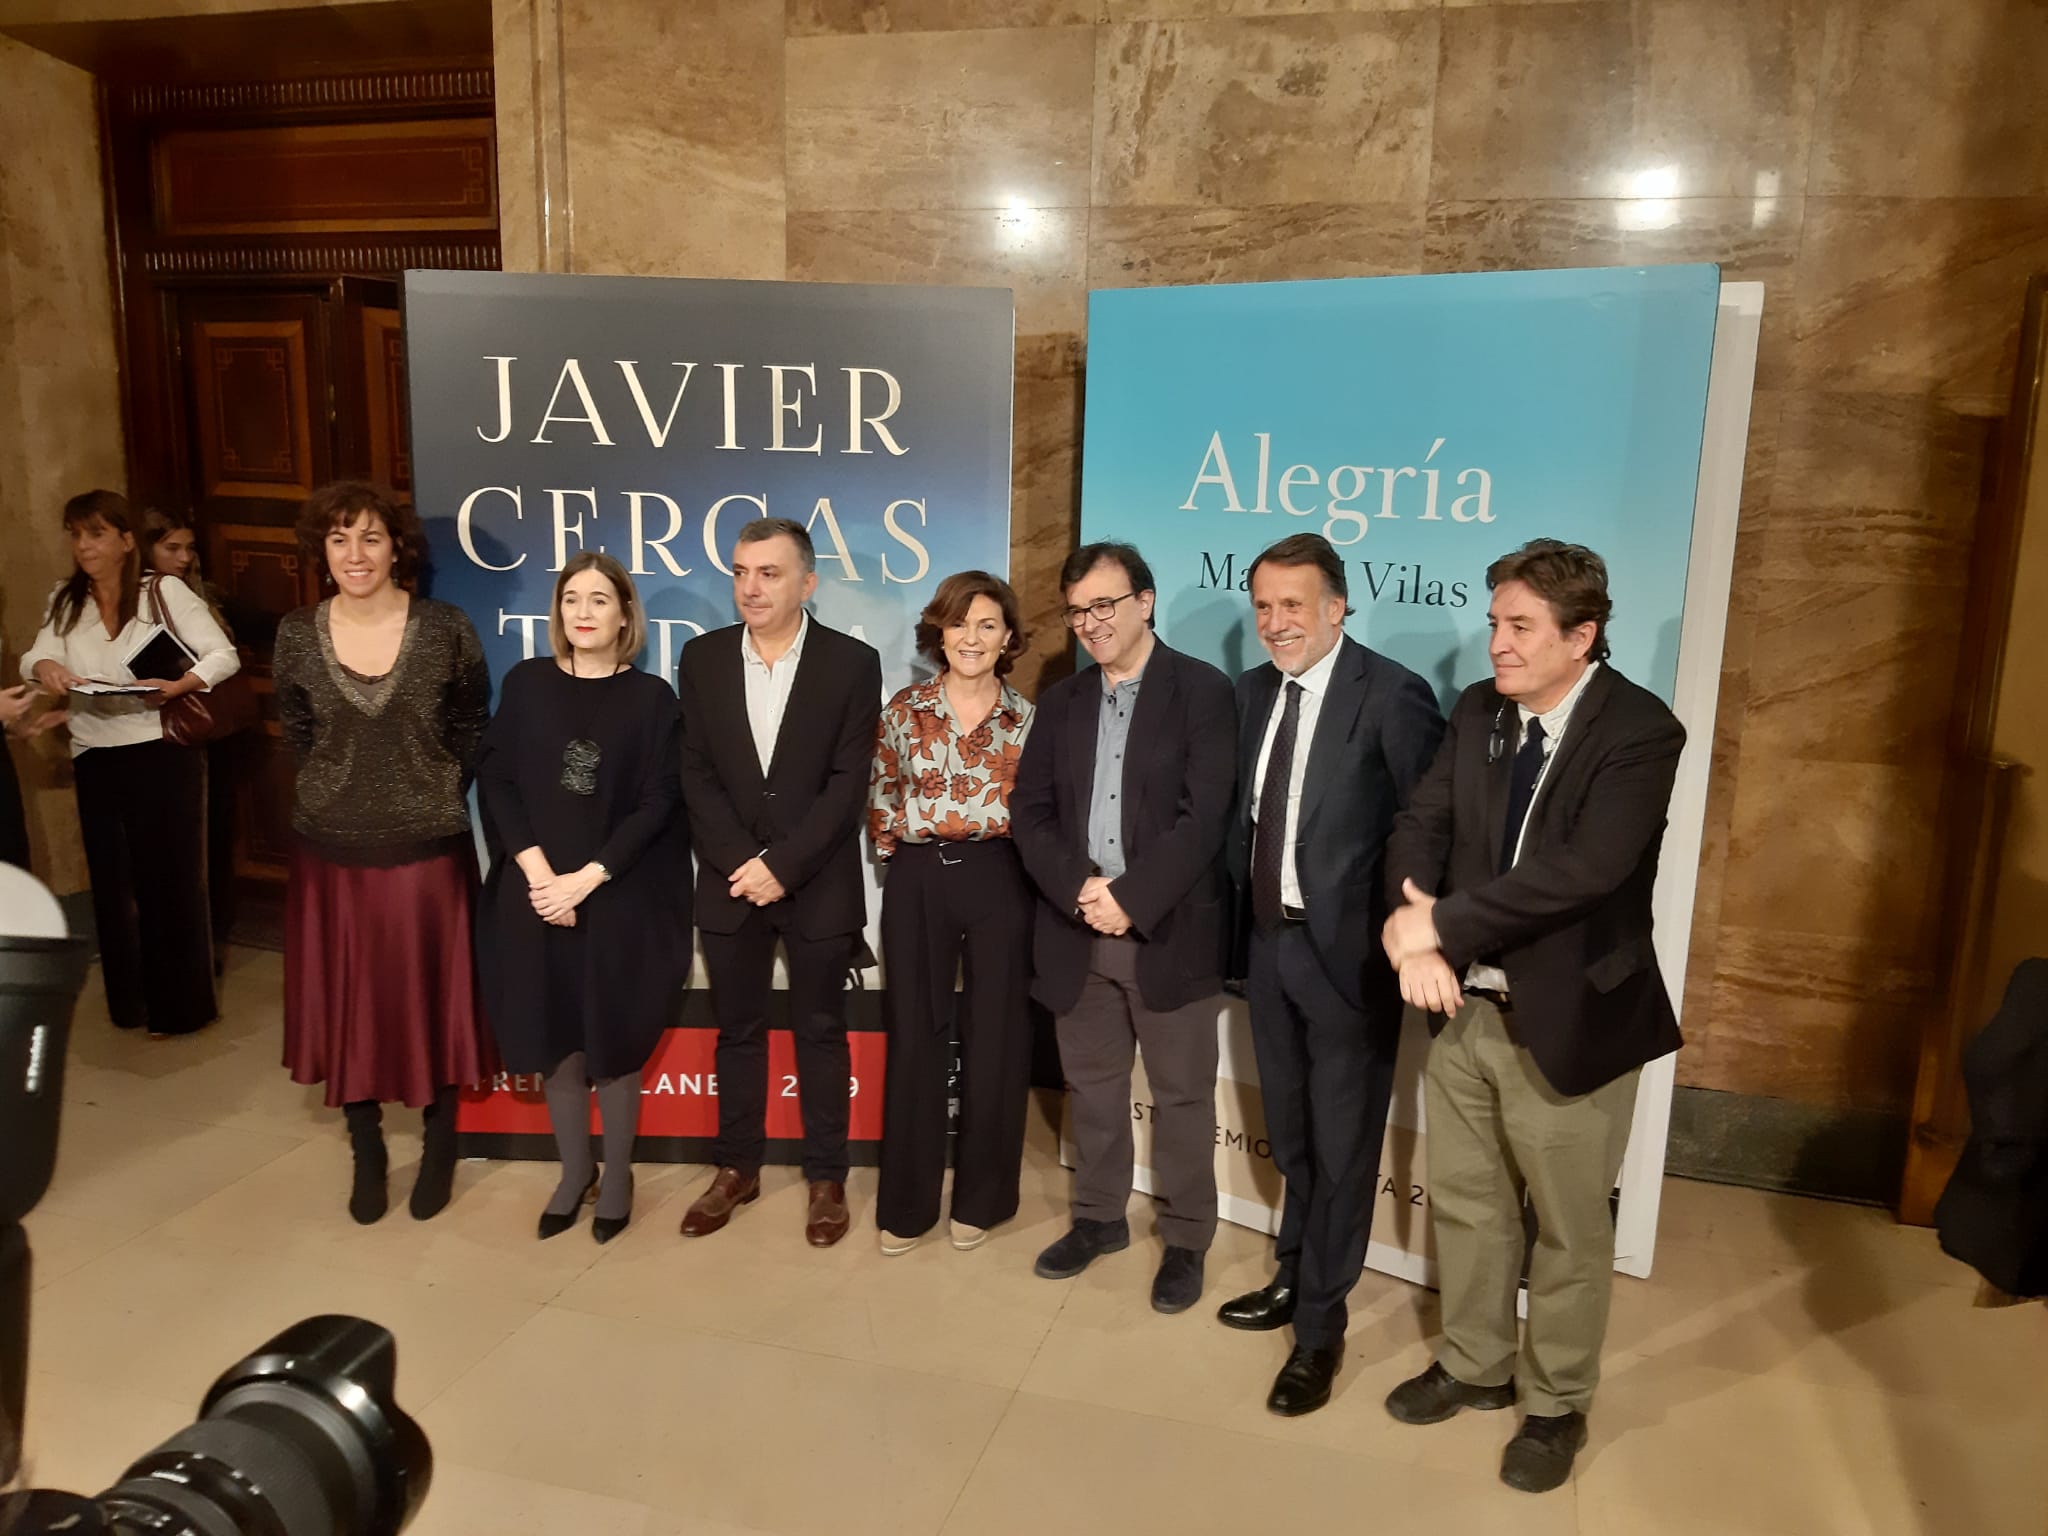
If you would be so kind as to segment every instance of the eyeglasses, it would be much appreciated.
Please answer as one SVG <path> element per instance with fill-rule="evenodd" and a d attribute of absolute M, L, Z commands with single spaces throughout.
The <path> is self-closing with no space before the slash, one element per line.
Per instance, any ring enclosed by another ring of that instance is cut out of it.
<path fill-rule="evenodd" d="M 1068 627 L 1078 630 L 1090 617 L 1098 622 L 1108 622 L 1115 617 L 1117 605 L 1138 595 L 1133 591 L 1113 599 L 1101 599 L 1082 607 L 1069 607 L 1065 609 L 1065 619 Z"/>

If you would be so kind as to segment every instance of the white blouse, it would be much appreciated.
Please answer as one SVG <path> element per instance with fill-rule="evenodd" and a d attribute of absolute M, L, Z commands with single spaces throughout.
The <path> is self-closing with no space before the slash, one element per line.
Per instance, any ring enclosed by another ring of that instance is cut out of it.
<path fill-rule="evenodd" d="M 136 616 L 116 635 L 109 638 L 90 593 L 73 629 L 60 637 L 48 616 L 22 661 L 22 676 L 35 683 L 35 666 L 46 659 L 58 662 L 80 678 L 127 684 L 139 680 L 121 659 L 157 621 L 145 585 Z M 68 704 L 72 756 L 94 748 L 141 744 L 163 738 L 159 712 L 133 696 L 72 696 Z M 193 670 L 211 689 L 239 671 L 240 656 L 204 602 L 182 580 L 168 577 L 155 584 L 179 638 L 199 656 Z"/>

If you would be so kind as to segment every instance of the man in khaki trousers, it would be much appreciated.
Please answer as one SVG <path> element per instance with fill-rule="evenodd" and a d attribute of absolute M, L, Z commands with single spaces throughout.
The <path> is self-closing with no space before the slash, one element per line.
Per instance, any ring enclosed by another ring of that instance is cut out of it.
<path fill-rule="evenodd" d="M 1607 665 L 1605 564 L 1586 548 L 1538 539 L 1489 566 L 1492 680 L 1468 687 L 1453 710 L 1441 750 L 1394 827 L 1385 858 L 1392 912 L 1382 937 L 1406 1001 L 1428 1011 L 1434 1037 L 1425 1070 L 1428 1165 L 1445 1334 L 1436 1362 L 1389 1394 L 1388 1412 L 1411 1425 L 1441 1422 L 1461 1410 L 1523 1406 L 1523 1422 L 1502 1456 L 1501 1479 L 1531 1493 L 1564 1484 L 1585 1438 L 1611 1296 L 1614 1233 L 1609 1200 L 1626 1149 L 1641 1067 L 1682 1043 L 1652 945 L 1651 899 L 1661 838 L 1684 731 L 1665 705 Z M 1534 1210 L 1539 1235 L 1529 1255 L 1527 1338 L 1518 1341 L 1516 1301 L 1524 1259 L 1523 1200 Z"/>

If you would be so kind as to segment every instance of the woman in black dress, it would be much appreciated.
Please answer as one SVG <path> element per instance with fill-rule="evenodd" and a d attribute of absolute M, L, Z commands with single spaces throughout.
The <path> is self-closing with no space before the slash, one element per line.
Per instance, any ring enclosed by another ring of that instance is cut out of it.
<path fill-rule="evenodd" d="M 568 561 L 555 586 L 549 629 L 552 655 L 522 662 L 506 675 L 477 769 L 490 863 L 479 938 L 487 1011 L 509 1070 L 542 1075 L 563 1175 L 537 1226 L 543 1240 L 569 1228 L 582 1202 L 596 1197 L 593 1236 L 606 1243 L 627 1225 L 632 1207 L 632 1148 L 638 1125 L 641 1073 L 665 1029 L 676 1022 L 690 957 L 690 867 L 679 776 L 679 706 L 670 685 L 630 664 L 645 644 L 646 624 L 631 577 L 614 558 L 588 551 Z M 604 1175 L 600 1189 L 590 1139 L 590 1090 L 594 1083 L 602 1126 Z"/>

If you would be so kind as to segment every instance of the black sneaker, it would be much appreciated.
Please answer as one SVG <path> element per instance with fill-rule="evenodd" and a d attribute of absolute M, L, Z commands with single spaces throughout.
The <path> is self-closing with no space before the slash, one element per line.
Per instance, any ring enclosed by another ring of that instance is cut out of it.
<path fill-rule="evenodd" d="M 1425 1425 L 1443 1422 L 1465 1408 L 1489 1411 L 1512 1407 L 1516 1399 L 1513 1380 L 1498 1386 L 1474 1386 L 1453 1378 L 1440 1364 L 1433 1362 L 1424 1372 L 1398 1385 L 1385 1400 L 1388 1414 L 1406 1424 Z"/>
<path fill-rule="evenodd" d="M 1563 1414 L 1546 1416 L 1526 1415 L 1518 1433 L 1509 1443 L 1503 1454 L 1500 1473 L 1501 1481 L 1521 1491 L 1537 1493 L 1553 1490 L 1568 1481 L 1577 1451 L 1585 1445 L 1588 1435 L 1585 1414 L 1570 1410 Z"/>
<path fill-rule="evenodd" d="M 1204 1253 L 1168 1244 L 1152 1288 L 1151 1301 L 1154 1310 L 1166 1314 L 1177 1314 L 1191 1308 L 1201 1298 L 1204 1275 Z"/>
<path fill-rule="evenodd" d="M 1052 1279 L 1070 1278 L 1079 1274 L 1097 1257 L 1127 1249 L 1130 1240 L 1128 1224 L 1126 1220 L 1104 1221 L 1076 1217 L 1069 1232 L 1045 1249 L 1036 1260 L 1033 1271 L 1040 1277 Z"/>

